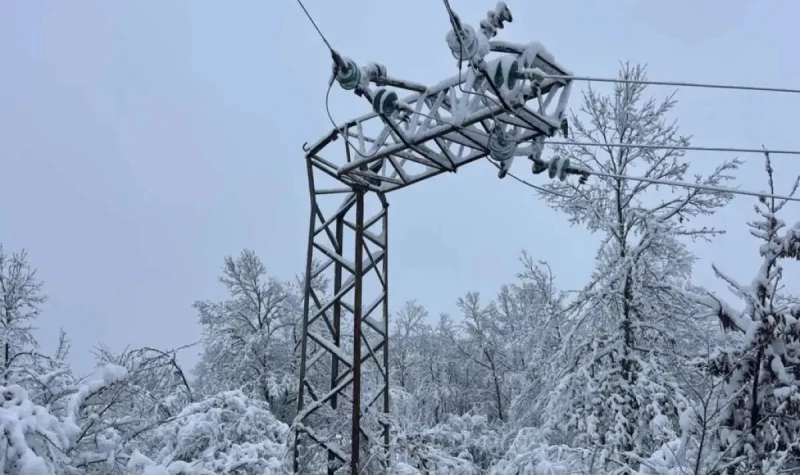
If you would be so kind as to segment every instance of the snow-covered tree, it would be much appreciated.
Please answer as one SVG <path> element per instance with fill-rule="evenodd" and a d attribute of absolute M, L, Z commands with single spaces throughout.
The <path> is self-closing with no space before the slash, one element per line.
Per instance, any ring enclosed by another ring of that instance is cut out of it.
<path fill-rule="evenodd" d="M 33 333 L 33 321 L 41 314 L 41 305 L 47 299 L 42 292 L 42 282 L 37 279 L 35 270 L 30 267 L 25 250 L 8 256 L 0 243 L 0 370 L 2 370 L 2 381 L 6 383 L 14 382 L 19 375 L 15 375 L 31 365 L 37 357 L 37 345 Z"/>
<path fill-rule="evenodd" d="M 796 299 L 782 289 L 783 269 L 781 260 L 800 260 L 800 222 L 789 228 L 777 215 L 789 201 L 763 197 L 755 207 L 758 218 L 748 224 L 751 234 L 762 242 L 758 250 L 763 261 L 751 283 L 741 284 L 715 266 L 714 271 L 743 302 L 743 310 L 735 310 L 720 297 L 710 294 L 696 297 L 698 301 L 719 318 L 723 328 L 737 335 L 735 345 L 719 352 L 708 365 L 712 374 L 722 379 L 723 403 L 713 442 L 712 468 L 726 467 L 723 473 L 728 475 L 750 473 L 787 473 L 800 470 L 800 309 Z M 769 194 L 775 194 L 774 174 L 769 155 L 765 154 Z M 792 187 L 792 195 L 797 190 L 800 179 Z"/>
<path fill-rule="evenodd" d="M 700 189 L 673 190 L 672 196 L 657 193 L 657 185 L 618 178 L 592 178 L 586 185 L 552 184 L 543 196 L 551 206 L 567 214 L 571 221 L 603 235 L 591 281 L 568 306 L 573 322 L 565 336 L 561 351 L 560 371 L 552 376 L 555 383 L 546 406 L 546 425 L 553 441 L 582 447 L 601 446 L 609 453 L 645 454 L 674 438 L 680 410 L 685 404 L 684 393 L 671 373 L 672 361 L 664 360 L 664 354 L 674 355 L 690 349 L 700 323 L 679 288 L 690 279 L 693 257 L 681 239 L 709 239 L 720 231 L 691 225 L 694 218 L 711 214 L 728 202 L 732 195 Z M 624 64 L 618 78 L 632 82 L 615 84 L 612 95 L 601 95 L 591 88 L 585 93 L 579 114 L 573 114 L 571 125 L 575 140 L 597 145 L 556 146 L 554 154 L 604 174 L 641 176 L 663 180 L 685 180 L 690 168 L 681 148 L 689 145 L 689 138 L 680 135 L 677 126 L 666 119 L 676 102 L 672 95 L 660 101 L 645 96 L 645 71 L 644 67 Z M 705 177 L 696 176 L 694 181 L 711 187 L 731 178 L 728 174 L 739 162 L 725 162 Z M 606 144 L 624 144 L 615 148 Z"/>
<path fill-rule="evenodd" d="M 113 418 L 105 413 L 111 405 L 122 403 L 117 390 L 124 382 L 128 375 L 124 368 L 108 365 L 102 368 L 100 377 L 85 383 L 74 383 L 51 389 L 64 403 L 58 411 L 35 403 L 27 390 L 18 385 L 0 386 L 2 405 L 0 409 L 0 431 L 5 436 L 0 438 L 0 466 L 5 474 L 14 475 L 87 475 L 120 473 L 120 456 L 124 456 L 125 438 L 123 434 L 124 427 L 134 421 Z M 66 381 L 62 379 L 48 381 L 44 376 L 41 383 Z"/>
<path fill-rule="evenodd" d="M 409 387 L 412 372 L 422 363 L 424 357 L 420 347 L 423 339 L 423 333 L 428 327 L 425 321 L 428 316 L 427 310 L 421 305 L 412 299 L 406 302 L 403 307 L 395 316 L 391 337 L 392 345 L 391 362 L 393 367 L 391 373 L 397 386 L 404 389 Z"/>
<path fill-rule="evenodd" d="M 232 298 L 221 302 L 200 301 L 195 304 L 204 334 L 202 355 L 196 369 L 198 388 L 202 394 L 213 394 L 222 389 L 228 390 L 241 389 L 247 396 L 267 401 L 281 420 L 288 421 L 293 415 L 297 389 L 294 353 L 295 326 L 300 314 L 299 300 L 296 289 L 292 285 L 268 276 L 264 265 L 253 251 L 244 250 L 238 258 L 225 257 L 221 280 Z"/>
<path fill-rule="evenodd" d="M 449 416 L 447 420 L 430 428 L 408 433 L 398 431 L 393 436 L 393 463 L 414 468 L 401 473 L 415 474 L 422 473 L 455 473 L 467 475 L 484 473 L 502 452 L 500 435 L 485 417 L 468 414 L 461 416 Z"/>
<path fill-rule="evenodd" d="M 275 418 L 265 401 L 248 397 L 240 391 L 224 391 L 187 406 L 171 420 L 154 429 L 152 436 L 156 450 L 148 454 L 139 452 L 129 459 L 127 466 L 131 474 L 198 475 L 236 474 L 243 475 L 274 475 L 288 473 L 285 457 L 287 453 L 286 442 L 290 427 Z"/>
<path fill-rule="evenodd" d="M 502 330 L 513 370 L 509 384 L 509 421 L 517 427 L 527 427 L 540 424 L 542 419 L 536 403 L 547 386 L 546 378 L 551 374 L 552 355 L 556 354 L 562 343 L 562 328 L 565 322 L 563 308 L 565 294 L 557 289 L 553 272 L 547 263 L 533 260 L 529 253 L 523 252 L 521 258 L 523 269 L 518 275 L 519 282 L 503 287 L 495 302 L 498 325 Z"/>
<path fill-rule="evenodd" d="M 460 340 L 458 328 L 446 314 L 440 315 L 438 322 L 434 325 L 426 322 L 428 311 L 415 301 L 408 301 L 395 316 L 391 337 L 392 346 L 390 374 L 393 378 L 391 402 L 396 424 L 400 425 L 399 430 L 411 433 L 442 423 L 451 415 L 463 415 L 483 404 L 478 393 L 481 389 L 476 379 L 479 373 L 471 362 L 458 347 Z"/>
<path fill-rule="evenodd" d="M 172 420 L 189 404 L 195 401 L 194 390 L 189 381 L 188 376 L 177 360 L 177 353 L 184 348 L 167 351 L 151 348 L 127 349 L 119 353 L 115 353 L 102 346 L 96 351 L 100 368 L 111 365 L 125 369 L 127 376 L 123 384 L 116 385 L 113 400 L 107 402 L 103 419 L 107 421 L 120 420 L 129 421 L 125 428 L 118 430 L 123 439 L 128 442 L 128 448 L 132 447 L 145 452 L 154 450 L 160 442 L 153 440 L 152 433 L 154 429 Z M 98 399 L 108 399 L 108 391 L 104 398 L 98 395 Z"/>
<path fill-rule="evenodd" d="M 482 381 L 480 387 L 480 400 L 485 401 L 490 418 L 505 421 L 507 408 L 510 400 L 507 388 L 507 376 L 511 368 L 507 351 L 507 343 L 503 338 L 503 330 L 499 326 L 495 310 L 491 305 L 485 306 L 481 303 L 479 294 L 471 292 L 458 300 L 457 304 L 463 315 L 464 340 L 456 344 L 464 356 L 470 360 L 481 369 Z"/>

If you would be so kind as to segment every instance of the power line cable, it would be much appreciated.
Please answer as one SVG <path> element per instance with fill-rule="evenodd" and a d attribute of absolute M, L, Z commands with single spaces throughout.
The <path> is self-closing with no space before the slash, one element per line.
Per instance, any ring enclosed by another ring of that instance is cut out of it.
<path fill-rule="evenodd" d="M 761 154 L 766 153 L 784 155 L 800 155 L 800 150 L 778 149 L 764 149 L 725 147 L 668 145 L 650 144 L 617 143 L 609 142 L 583 142 L 567 140 L 548 140 L 544 143 L 552 145 L 596 147 L 625 148 L 661 150 L 666 149 L 688 151 L 717 152 L 744 153 L 756 153 Z M 489 138 L 489 134 L 480 130 L 468 128 L 442 118 L 420 112 L 414 111 L 414 113 L 460 129 L 471 133 L 475 133 L 484 137 Z M 523 141 L 511 139 L 519 143 Z"/>
<path fill-rule="evenodd" d="M 591 175 L 608 178 L 646 182 L 663 185 L 717 192 L 777 199 L 800 202 L 800 198 L 748 191 L 729 188 L 675 181 L 653 179 L 645 177 L 637 177 L 611 174 L 587 169 L 586 172 Z M 601 146 L 605 145 L 609 146 L 637 148 L 636 147 L 659 149 L 675 149 L 709 151 L 724 151 L 777 154 L 791 154 L 800 155 L 800 151 L 775 150 L 763 149 L 744 149 L 709 147 L 692 147 L 662 146 L 653 145 L 617 144 L 586 143 L 566 141 L 547 141 L 544 143 L 568 145 Z M 464 127 L 427 114 L 416 112 L 417 114 L 437 120 L 452 126 L 488 137 L 486 133 L 476 130 L 471 130 Z M 516 176 L 508 174 L 517 181 L 539 191 L 554 194 L 551 190 L 544 189 Z M 490 160 L 493 165 L 499 169 L 499 165 Z"/>
<path fill-rule="evenodd" d="M 579 146 L 602 146 L 616 148 L 662 149 L 743 153 L 758 153 L 800 155 L 800 151 L 792 150 L 776 150 L 720 147 L 672 146 L 648 144 L 598 143 L 570 141 L 549 141 L 545 142 L 554 145 Z M 735 194 L 800 202 L 798 198 L 783 196 L 705 185 L 612 174 L 587 169 L 588 174 L 601 177 L 646 182 L 663 185 Z M 547 75 L 548 78 L 608 82 L 679 86 L 791 93 L 800 93 L 800 90 L 749 86 L 721 85 L 684 82 L 646 81 L 588 77 Z M 297 0 L 310 22 L 333 55 L 337 54 L 304 5 L 301 0 Z M 328 118 L 354 151 L 365 158 L 358 148 L 353 146 L 332 118 L 329 107 L 329 96 L 332 84 L 328 88 L 325 101 Z M 477 133 L 489 138 L 489 135 L 478 130 L 470 130 L 460 125 L 448 122 L 441 118 L 414 111 L 418 114 L 467 131 Z M 540 187 L 509 173 L 513 179 L 538 191 L 563 196 L 550 190 Z M 448 12 L 453 28 L 457 30 L 458 22 L 448 0 L 443 0 Z M 485 93 L 469 92 L 491 100 Z M 460 33 L 455 34 L 461 44 Z M 497 164 L 489 160 L 493 165 L 500 168 Z"/>
<path fill-rule="evenodd" d="M 351 148 L 358 154 L 365 158 L 368 158 L 361 153 L 358 148 L 353 146 L 349 141 L 344 133 L 344 131 L 337 126 L 332 116 L 329 105 L 329 98 L 333 83 L 332 79 L 326 91 L 325 102 L 325 106 L 328 117 L 335 130 L 337 130 Z M 315 29 L 320 37 L 335 58 L 338 54 L 327 39 L 301 0 L 296 0 L 302 9 L 309 21 Z"/>
<path fill-rule="evenodd" d="M 578 81 L 595 82 L 648 85 L 686 87 L 716 89 L 769 92 L 796 94 L 800 94 L 800 89 L 755 86 L 735 85 L 671 81 L 629 80 L 631 79 L 609 78 L 603 78 L 587 76 L 551 75 L 545 75 L 546 78 Z M 522 73 L 527 72 L 523 68 Z"/>
<path fill-rule="evenodd" d="M 780 150 L 745 148 L 723 147 L 693 146 L 664 145 L 650 144 L 607 143 L 548 140 L 544 142 L 553 145 L 578 146 L 595 147 L 626 148 L 631 148 L 661 150 L 666 149 L 692 151 L 717 152 L 748 153 L 755 153 L 762 154 L 764 153 L 790 155 L 800 155 L 800 150 Z"/>
<path fill-rule="evenodd" d="M 699 190 L 753 196 L 761 198 L 769 198 L 783 200 L 800 202 L 800 198 L 788 196 L 774 195 L 766 193 L 754 192 L 743 190 L 707 185 L 687 183 L 682 183 L 680 186 Z M 622 175 L 611 174 L 602 172 L 592 171 L 588 171 L 592 175 L 608 178 L 629 180 L 671 186 L 679 186 L 674 182 L 667 180 L 654 179 L 645 177 L 637 177 Z"/>
<path fill-rule="evenodd" d="M 297 2 L 303 10 L 308 19 L 313 26 L 316 30 L 318 34 L 323 41 L 331 52 L 334 53 L 335 51 L 318 26 L 301 0 L 297 0 Z"/>

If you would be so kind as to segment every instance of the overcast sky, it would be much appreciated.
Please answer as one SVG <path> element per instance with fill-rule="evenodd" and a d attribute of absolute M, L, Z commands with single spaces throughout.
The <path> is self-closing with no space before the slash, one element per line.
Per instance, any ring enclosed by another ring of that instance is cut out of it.
<path fill-rule="evenodd" d="M 84 372 L 92 367 L 91 348 L 102 341 L 119 350 L 127 344 L 171 347 L 196 341 L 200 335 L 191 304 L 198 299 L 225 297 L 217 280 L 223 256 L 251 247 L 263 258 L 271 274 L 287 279 L 302 271 L 305 257 L 308 197 L 301 144 L 314 141 L 331 128 L 324 110 L 324 93 L 330 69 L 330 55 L 294 0 L 248 1 L 75 1 L 7 0 L 0 4 L 0 193 L 0 239 L 8 252 L 26 247 L 50 298 L 38 326 L 45 349 L 52 348 L 60 326 L 72 337 L 75 368 Z M 650 79 L 800 87 L 797 53 L 799 3 L 789 0 L 768 2 L 692 0 L 535 1 L 508 0 L 514 18 L 500 38 L 520 42 L 539 40 L 574 74 L 613 77 L 621 60 L 648 63 Z M 527 188 L 508 179 L 499 180 L 493 167 L 483 162 L 392 195 L 391 256 L 392 309 L 413 297 L 427 305 L 432 314 L 454 310 L 456 297 L 472 289 L 491 295 L 519 270 L 517 258 L 522 248 L 551 263 L 562 288 L 579 288 L 592 270 L 596 239 L 544 205 Z M 450 25 L 443 5 L 438 0 L 306 0 L 306 5 L 336 49 L 360 62 L 381 61 L 392 75 L 432 85 L 453 74 L 455 65 L 443 39 Z M 800 96 L 682 89 L 676 114 L 683 132 L 694 135 L 694 145 L 800 149 L 796 118 Z M 740 280 L 750 281 L 758 264 L 757 250 L 745 227 L 755 199 L 742 197 L 709 222 L 729 231 L 712 245 L 694 246 L 701 258 L 696 268 L 696 283 L 711 284 L 710 262 L 716 262 Z M 334 88 L 331 104 L 337 122 L 366 112 L 368 105 L 351 94 Z M 495 2 L 479 0 L 450 0 L 462 19 L 476 25 Z M 742 189 L 763 189 L 763 158 L 752 154 L 740 173 Z M 798 156 L 774 158 L 784 188 L 800 170 Z M 695 152 L 690 160 L 710 167 L 733 155 Z M 799 206 L 789 206 L 784 220 L 800 221 Z M 525 176 L 530 168 L 519 161 L 514 171 Z M 664 95 L 671 89 L 653 88 L 653 94 Z"/>

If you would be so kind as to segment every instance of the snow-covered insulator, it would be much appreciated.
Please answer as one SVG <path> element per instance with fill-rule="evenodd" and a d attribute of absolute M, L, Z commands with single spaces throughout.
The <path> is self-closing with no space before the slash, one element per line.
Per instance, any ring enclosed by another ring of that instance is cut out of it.
<path fill-rule="evenodd" d="M 560 130 L 565 138 L 569 138 L 569 125 L 568 121 L 566 117 L 562 117 L 560 125 Z"/>
<path fill-rule="evenodd" d="M 567 157 L 561 161 L 561 165 L 558 171 L 558 177 L 561 182 L 565 181 L 568 173 L 570 169 L 570 161 Z"/>
<path fill-rule="evenodd" d="M 517 84 L 523 77 L 520 73 L 520 64 L 514 57 L 506 56 L 495 62 L 491 65 L 494 70 L 492 76 L 493 83 L 499 88 L 504 87 L 509 90 L 513 90 Z"/>
<path fill-rule="evenodd" d="M 487 11 L 487 18 L 480 22 L 480 27 L 483 34 L 488 38 L 492 38 L 497 35 L 497 30 L 504 27 L 504 22 L 512 22 L 513 18 L 510 11 L 504 2 L 498 2 L 494 10 Z"/>
<path fill-rule="evenodd" d="M 397 93 L 391 91 L 384 87 L 378 88 L 373 96 L 372 101 L 373 109 L 379 114 L 390 116 L 399 110 L 399 101 Z"/>
<path fill-rule="evenodd" d="M 542 173 L 548 169 L 548 163 L 538 157 L 529 157 L 533 161 L 532 170 L 532 174 L 538 174 Z"/>
<path fill-rule="evenodd" d="M 548 168 L 548 174 L 551 179 L 555 179 L 556 177 L 561 181 L 565 181 L 570 165 L 570 160 L 567 158 L 562 159 L 561 157 L 553 157 L 550 162 Z"/>
<path fill-rule="evenodd" d="M 336 65 L 335 76 L 341 87 L 346 90 L 354 90 L 361 82 L 361 72 L 357 64 L 351 58 L 342 58 L 344 65 Z"/>
<path fill-rule="evenodd" d="M 531 148 L 531 152 L 529 156 L 530 159 L 535 161 L 540 160 L 541 162 L 541 157 L 543 153 L 545 144 L 543 139 L 540 135 L 538 138 L 532 141 Z"/>
<path fill-rule="evenodd" d="M 380 78 L 384 78 L 387 76 L 387 72 L 386 68 L 383 64 L 371 62 L 364 68 L 369 78 L 373 80 Z"/>
<path fill-rule="evenodd" d="M 549 178 L 553 179 L 557 175 L 559 163 L 560 161 L 560 157 L 553 157 L 550 161 L 548 165 L 548 174 Z"/>
<path fill-rule="evenodd" d="M 461 61 L 467 61 L 473 59 L 479 51 L 480 47 L 479 39 L 474 29 L 468 25 L 462 25 L 460 39 L 453 28 L 447 33 L 446 40 L 451 52 L 455 58 Z"/>
<path fill-rule="evenodd" d="M 514 157 L 518 145 L 516 141 L 508 137 L 503 130 L 498 127 L 495 127 L 490 135 L 488 142 L 488 146 L 491 158 L 497 161 L 502 162 L 508 161 Z"/>

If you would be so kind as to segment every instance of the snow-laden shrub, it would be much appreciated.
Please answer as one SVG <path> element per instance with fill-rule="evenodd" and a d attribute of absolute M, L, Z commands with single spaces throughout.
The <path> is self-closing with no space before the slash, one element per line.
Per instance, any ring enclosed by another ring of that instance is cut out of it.
<path fill-rule="evenodd" d="M 0 386 L 0 438 L 0 466 L 6 475 L 55 475 L 57 465 L 64 460 L 60 456 L 69 444 L 68 438 L 60 421 L 42 406 L 33 403 L 25 389 L 17 385 Z"/>
<path fill-rule="evenodd" d="M 466 415 L 462 416 L 452 416 L 445 422 L 428 429 L 405 433 L 401 431 L 396 434 L 394 442 L 395 462 L 398 466 L 394 471 L 408 470 L 407 465 L 423 473 L 443 474 L 448 473 L 469 475 L 483 473 L 502 452 L 500 435 L 487 421 L 485 416 Z"/>
<path fill-rule="evenodd" d="M 152 443 L 161 448 L 152 458 L 153 466 L 148 465 L 148 460 L 140 454 L 128 464 L 130 470 L 140 470 L 132 472 L 150 475 L 146 470 L 156 470 L 155 465 L 163 467 L 171 475 L 208 474 L 243 474 L 263 475 L 284 473 L 283 463 L 286 452 L 286 443 L 289 427 L 275 418 L 265 402 L 249 398 L 239 391 L 228 391 L 189 405 L 170 421 L 154 430 L 150 438 Z"/>
<path fill-rule="evenodd" d="M 600 474 L 607 473 L 595 464 L 598 455 L 595 451 L 581 448 L 574 448 L 563 445 L 548 444 L 538 429 L 527 428 L 519 431 L 510 446 L 504 457 L 496 462 L 489 471 L 489 475 L 553 475 L 583 473 Z"/>

